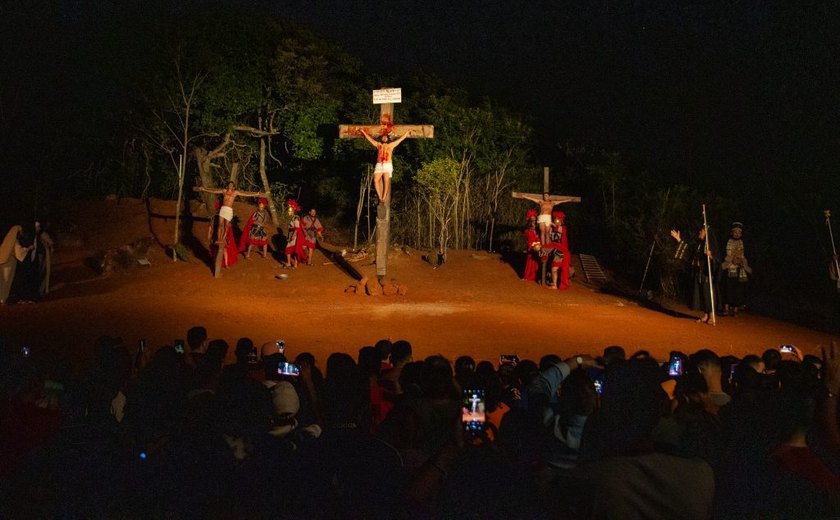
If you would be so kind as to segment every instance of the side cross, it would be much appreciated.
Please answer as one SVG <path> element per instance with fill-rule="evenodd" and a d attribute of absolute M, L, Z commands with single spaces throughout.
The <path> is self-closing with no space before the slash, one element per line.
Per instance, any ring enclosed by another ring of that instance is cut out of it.
<path fill-rule="evenodd" d="M 551 212 L 556 205 L 569 202 L 580 202 L 581 198 L 577 196 L 557 195 L 551 195 L 549 192 L 549 168 L 544 166 L 543 173 L 543 194 L 512 192 L 512 197 L 529 200 L 539 205 L 540 209 L 538 220 L 542 245 L 549 243 L 549 235 L 551 223 Z"/>

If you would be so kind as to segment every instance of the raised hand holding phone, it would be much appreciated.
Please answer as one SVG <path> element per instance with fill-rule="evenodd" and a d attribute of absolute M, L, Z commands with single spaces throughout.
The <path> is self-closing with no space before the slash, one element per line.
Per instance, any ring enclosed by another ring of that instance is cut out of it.
<path fill-rule="evenodd" d="M 463 390 L 462 410 L 462 424 L 466 433 L 475 433 L 484 430 L 486 418 L 485 406 L 485 393 L 484 389 L 474 388 L 468 388 Z"/>

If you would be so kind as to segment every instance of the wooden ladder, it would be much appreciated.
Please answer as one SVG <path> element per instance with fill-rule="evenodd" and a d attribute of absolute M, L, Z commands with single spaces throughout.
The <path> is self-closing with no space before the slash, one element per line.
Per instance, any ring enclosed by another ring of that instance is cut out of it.
<path fill-rule="evenodd" d="M 594 256 L 585 254 L 579 254 L 582 266 L 588 282 L 593 283 L 605 283 L 607 280 L 606 276 L 603 272 L 597 260 Z"/>

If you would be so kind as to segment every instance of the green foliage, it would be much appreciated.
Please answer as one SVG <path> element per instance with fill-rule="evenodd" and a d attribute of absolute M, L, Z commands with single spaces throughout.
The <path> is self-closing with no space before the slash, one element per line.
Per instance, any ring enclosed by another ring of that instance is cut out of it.
<path fill-rule="evenodd" d="M 443 198 L 454 195 L 457 184 L 460 166 L 457 162 L 450 158 L 441 158 L 425 164 L 416 172 L 415 179 L 424 194 L 429 197 L 439 198 Z"/>
<path fill-rule="evenodd" d="M 224 8 L 188 9 L 184 12 L 159 24 L 150 39 L 151 58 L 147 67 L 137 71 L 132 89 L 143 102 L 144 111 L 130 113 L 131 127 L 138 129 L 133 139 L 147 143 L 152 156 L 144 162 L 153 166 L 150 178 L 153 182 L 150 194 L 172 197 L 176 193 L 172 188 L 176 180 L 169 158 L 178 156 L 187 145 L 188 166 L 186 176 L 188 180 L 196 177 L 195 149 L 205 153 L 219 149 L 211 164 L 204 163 L 201 172 L 204 181 L 219 185 L 229 178 L 234 165 L 239 167 L 239 184 L 246 189 L 262 189 L 262 181 L 258 176 L 260 132 L 269 133 L 266 170 L 269 183 L 275 186 L 317 186 L 317 171 L 310 163 L 323 160 L 331 150 L 330 129 L 335 128 L 347 99 L 358 99 L 358 63 L 344 52 L 317 35 L 285 22 L 244 10 Z M 276 200 L 285 200 L 289 194 L 284 192 Z M 302 198 L 314 198 L 317 194 L 313 191 Z M 225 148 L 217 149 L 227 139 L 231 140 Z"/>
<path fill-rule="evenodd" d="M 445 254 L 451 233 L 450 223 L 456 211 L 454 204 L 458 196 L 459 178 L 462 168 L 460 164 L 452 159 L 444 157 L 425 163 L 417 172 L 415 177 L 421 197 L 426 201 L 426 206 L 429 213 L 435 220 L 437 224 L 437 246 L 440 253 Z"/>
<path fill-rule="evenodd" d="M 274 182 L 270 184 L 271 197 L 278 209 L 281 209 L 281 213 L 285 214 L 286 209 L 285 204 L 287 200 L 296 198 L 299 191 L 299 187 L 293 184 L 288 184 L 280 182 Z"/>
<path fill-rule="evenodd" d="M 516 206 L 509 195 L 512 186 L 516 186 L 529 172 L 537 170 L 530 162 L 533 152 L 533 130 L 521 117 L 486 100 L 478 104 L 472 104 L 464 91 L 447 88 L 432 77 L 414 77 L 415 84 L 410 86 L 423 92 L 409 98 L 405 104 L 412 121 L 432 124 L 435 128 L 435 139 L 416 141 L 398 153 L 411 165 L 427 164 L 444 157 L 455 161 L 459 167 L 456 183 L 456 194 L 453 198 L 452 233 L 454 247 L 476 247 L 490 244 L 491 221 L 495 224 L 500 216 L 514 214 Z M 417 225 L 427 227 L 426 223 L 418 221 Z"/>

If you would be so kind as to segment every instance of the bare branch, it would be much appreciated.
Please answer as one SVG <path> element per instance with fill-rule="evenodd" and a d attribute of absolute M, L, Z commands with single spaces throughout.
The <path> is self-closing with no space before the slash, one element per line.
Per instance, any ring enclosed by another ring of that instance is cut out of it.
<path fill-rule="evenodd" d="M 226 154 L 228 146 L 231 144 L 231 135 L 229 132 L 224 135 L 222 142 L 215 148 L 207 153 L 207 159 L 212 160 Z"/>
<path fill-rule="evenodd" d="M 233 127 L 234 130 L 248 133 L 254 136 L 259 137 L 279 135 L 281 133 L 276 131 L 271 130 L 267 131 L 263 130 L 253 127 L 241 125 L 238 125 Z"/>

